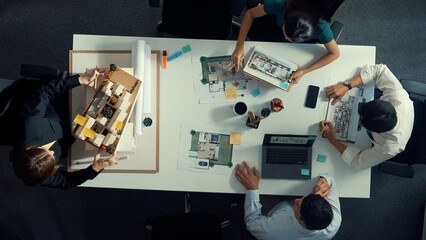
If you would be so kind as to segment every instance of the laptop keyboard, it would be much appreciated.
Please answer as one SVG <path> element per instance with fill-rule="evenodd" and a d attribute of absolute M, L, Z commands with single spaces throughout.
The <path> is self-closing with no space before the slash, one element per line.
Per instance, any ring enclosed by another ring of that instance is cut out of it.
<path fill-rule="evenodd" d="M 269 148 L 268 150 L 267 148 L 266 158 L 266 162 L 269 164 L 286 164 L 307 165 L 308 163 L 308 149 L 285 149 L 273 148 Z"/>

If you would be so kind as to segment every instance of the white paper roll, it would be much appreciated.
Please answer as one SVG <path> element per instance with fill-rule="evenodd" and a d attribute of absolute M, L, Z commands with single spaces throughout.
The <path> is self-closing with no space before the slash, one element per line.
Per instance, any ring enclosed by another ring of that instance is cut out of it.
<path fill-rule="evenodd" d="M 151 70 L 152 72 L 151 63 L 151 49 L 150 45 L 146 44 L 145 47 L 145 64 L 144 83 L 145 83 L 144 90 L 143 98 L 144 102 L 143 107 L 143 112 L 144 114 L 151 113 L 152 101 L 152 87 Z"/>
<path fill-rule="evenodd" d="M 145 70 L 145 41 L 141 40 L 138 40 L 133 43 L 132 48 L 132 66 L 135 72 L 135 77 L 143 81 L 142 82 L 139 92 L 137 100 L 136 100 L 134 112 L 135 112 L 134 119 L 134 135 L 142 135 L 142 122 L 143 104 L 145 80 L 144 76 Z"/>

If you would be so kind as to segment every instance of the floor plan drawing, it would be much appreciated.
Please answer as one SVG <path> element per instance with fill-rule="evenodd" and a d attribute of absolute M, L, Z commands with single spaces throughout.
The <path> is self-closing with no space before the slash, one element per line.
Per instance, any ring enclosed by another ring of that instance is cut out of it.
<path fill-rule="evenodd" d="M 355 142 L 356 140 L 357 133 L 359 129 L 359 123 L 358 104 L 364 101 L 362 88 L 358 88 L 350 91 L 338 102 L 333 105 L 331 104 L 332 100 L 329 102 L 328 107 L 327 115 L 326 119 L 333 122 L 336 132 L 336 138 L 343 141 L 351 142 Z"/>
<path fill-rule="evenodd" d="M 198 131 L 186 128 L 181 130 L 180 149 L 179 154 L 178 167 L 188 169 L 210 171 L 217 172 L 230 171 L 233 166 L 232 160 L 233 148 L 233 144 L 230 144 L 230 134 L 226 134 L 209 131 Z"/>
<path fill-rule="evenodd" d="M 207 57 L 200 57 L 197 61 L 201 63 L 201 74 L 195 66 L 194 68 L 194 82 L 195 90 L 198 95 L 200 103 L 223 102 L 229 101 L 253 99 L 255 97 L 250 93 L 258 87 L 258 81 L 252 79 L 244 74 L 241 70 L 237 71 L 230 55 L 225 56 Z M 235 89 L 236 93 L 230 97 L 225 92 L 230 89 Z"/>

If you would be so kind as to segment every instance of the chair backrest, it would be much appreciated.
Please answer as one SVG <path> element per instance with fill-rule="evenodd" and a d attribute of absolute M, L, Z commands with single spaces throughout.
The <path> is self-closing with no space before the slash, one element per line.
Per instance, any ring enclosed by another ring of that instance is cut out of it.
<path fill-rule="evenodd" d="M 332 17 L 336 11 L 345 0 L 306 0 L 308 3 L 314 6 L 321 10 L 321 11 L 324 15 L 325 20 L 328 22 L 330 22 Z"/>
<path fill-rule="evenodd" d="M 215 240 L 222 239 L 222 232 L 220 220 L 217 216 L 211 214 L 201 213 L 184 213 L 178 214 L 168 215 L 152 219 L 152 239 L 155 240 L 182 239 L 189 240 L 196 239 L 211 240 Z"/>
<path fill-rule="evenodd" d="M 407 144 L 406 149 L 411 155 L 406 157 L 409 164 L 420 163 L 426 163 L 426 148 L 423 146 L 426 146 L 426 128 L 423 123 L 426 123 L 426 83 L 413 80 L 401 79 L 401 83 L 405 90 L 409 93 L 411 98 L 413 102 L 415 115 L 414 124 L 412 134 L 408 143 Z"/>
<path fill-rule="evenodd" d="M 164 0 L 162 14 L 162 27 L 166 33 L 179 37 L 186 38 L 209 39 L 226 39 L 230 33 L 232 22 L 232 16 L 231 12 L 232 0 Z"/>
<path fill-rule="evenodd" d="M 282 30 L 276 23 L 276 19 L 275 15 L 269 14 L 268 15 L 255 19 L 249 32 L 248 35 L 251 40 L 262 41 L 282 42 L 286 42 Z M 318 7 L 323 14 L 326 21 L 330 23 L 331 18 L 339 7 L 345 0 L 305 0 L 305 2 L 311 5 Z M 332 29 L 333 34 L 336 41 L 339 37 L 343 29 L 343 25 L 341 23 L 337 23 Z M 262 4 L 265 0 L 248 0 L 247 3 L 249 8 L 257 5 L 258 4 Z M 318 39 L 311 39 L 305 43 L 319 43 Z M 292 0 L 297 2 L 299 0 Z"/>

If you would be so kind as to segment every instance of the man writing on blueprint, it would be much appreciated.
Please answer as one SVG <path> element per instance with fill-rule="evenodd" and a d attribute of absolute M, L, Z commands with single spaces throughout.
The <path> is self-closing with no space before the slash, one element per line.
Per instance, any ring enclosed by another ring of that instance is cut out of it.
<path fill-rule="evenodd" d="M 412 132 L 414 121 L 414 110 L 413 103 L 410 99 L 408 94 L 403 88 L 398 80 L 386 65 L 380 64 L 371 66 L 364 66 L 361 70 L 360 75 L 354 77 L 348 81 L 327 87 L 326 94 L 329 99 L 333 99 L 333 104 L 338 101 L 353 87 L 358 87 L 367 84 L 375 84 L 383 93 L 380 98 L 366 103 L 359 104 L 358 110 L 361 124 L 366 128 L 374 146 L 370 149 L 363 150 L 352 146 L 347 146 L 335 138 L 335 130 L 331 121 L 320 121 L 320 130 L 329 141 L 342 155 L 342 160 L 348 164 L 358 169 L 364 169 L 369 168 L 390 159 L 404 150 Z"/>
<path fill-rule="evenodd" d="M 235 168 L 235 178 L 247 189 L 245 201 L 245 222 L 248 230 L 259 240 L 264 239 L 272 240 L 277 239 L 283 240 L 286 239 L 292 240 L 303 239 L 331 239 L 337 232 L 340 226 L 342 219 L 340 209 L 340 204 L 336 188 L 336 184 L 334 178 L 327 174 L 323 174 L 319 176 L 316 184 L 313 189 L 312 193 L 295 200 L 293 205 L 289 202 L 285 201 L 281 202 L 276 205 L 268 212 L 266 216 L 261 213 L 262 205 L 260 202 L 259 192 L 260 172 L 254 167 L 251 168 L 244 160 L 241 164 L 237 164 Z"/>

